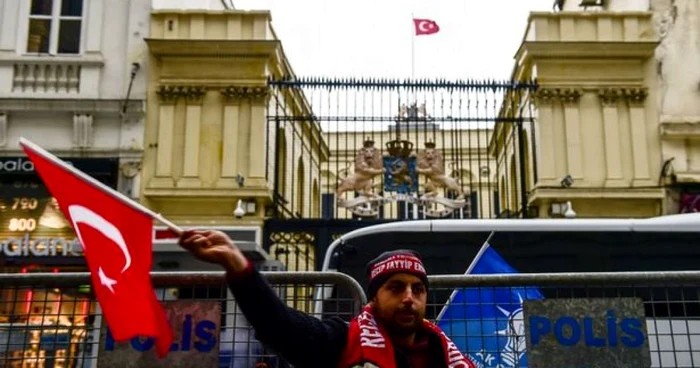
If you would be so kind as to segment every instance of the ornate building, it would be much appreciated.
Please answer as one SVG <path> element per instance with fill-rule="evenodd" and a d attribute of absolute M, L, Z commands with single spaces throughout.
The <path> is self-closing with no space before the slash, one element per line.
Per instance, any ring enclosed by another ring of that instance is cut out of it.
<path fill-rule="evenodd" d="M 514 181 L 504 181 L 505 191 L 527 193 L 527 205 L 534 216 L 543 217 L 577 216 L 582 217 L 646 217 L 660 215 L 668 211 L 663 180 L 665 167 L 662 151 L 662 130 L 659 123 L 658 88 L 657 72 L 654 54 L 659 42 L 651 11 L 589 11 L 571 9 L 560 12 L 531 14 L 522 44 L 517 53 L 513 79 L 537 79 L 539 87 L 536 93 L 523 96 L 509 96 L 498 114 L 505 117 L 522 110 L 530 111 L 534 124 L 523 123 L 519 132 L 516 126 L 498 126 L 494 133 L 494 142 L 508 135 L 522 135 L 523 148 L 518 150 L 493 150 L 500 160 L 518 163 L 527 168 L 523 173 L 516 172 Z M 503 207 L 517 208 L 524 204 L 502 202 Z M 507 176 L 505 165 L 496 175 Z"/>
<path fill-rule="evenodd" d="M 187 227 L 205 227 L 225 229 L 257 260 L 270 258 L 260 247 L 263 220 L 275 212 L 275 203 L 289 202 L 294 195 L 303 197 L 303 203 L 312 203 L 313 192 L 305 187 L 318 188 L 318 172 L 308 169 L 327 158 L 327 150 L 319 135 L 320 127 L 310 122 L 302 122 L 281 126 L 267 120 L 268 109 L 272 107 L 286 116 L 309 115 L 309 106 L 300 92 L 268 88 L 268 79 L 286 77 L 294 75 L 271 25 L 269 11 L 248 11 L 157 10 L 152 13 L 151 37 L 147 39 L 151 68 L 149 73 L 145 154 L 142 185 L 144 203 L 173 221 Z M 293 135 L 305 142 L 316 142 L 300 148 L 284 142 L 293 140 Z M 276 181 L 304 184 L 275 191 Z M 314 208 L 304 208 L 303 215 L 313 215 Z"/>
<path fill-rule="evenodd" d="M 148 35 L 150 1 L 60 0 L 2 0 L 0 8 L 0 273 L 71 272 L 87 271 L 81 245 L 73 230 L 18 143 L 20 136 L 33 141 L 94 178 L 132 198 L 139 198 L 140 168 L 142 157 L 147 60 L 143 38 Z M 0 360 L 15 359 L 16 365 L 25 357 L 24 365 L 74 366 L 78 357 L 92 354 L 85 343 L 86 327 L 98 305 L 85 302 L 91 288 L 31 289 L 24 291 L 0 286 L 0 326 L 24 326 L 12 331 L 12 338 L 26 343 L 0 349 Z M 0 340 L 8 341 L 7 328 L 2 327 Z M 62 343 L 49 345 L 42 343 L 48 338 Z"/>

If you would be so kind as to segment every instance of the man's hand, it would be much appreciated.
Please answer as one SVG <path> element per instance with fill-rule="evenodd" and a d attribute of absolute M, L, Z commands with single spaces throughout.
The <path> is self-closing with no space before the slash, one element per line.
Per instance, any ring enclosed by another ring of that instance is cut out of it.
<path fill-rule="evenodd" d="M 206 262 L 218 264 L 224 267 L 227 272 L 239 272 L 244 270 L 248 265 L 248 260 L 229 237 L 224 233 L 219 231 L 205 230 L 187 230 L 182 233 L 179 242 L 180 246 L 187 250 L 197 258 Z"/>

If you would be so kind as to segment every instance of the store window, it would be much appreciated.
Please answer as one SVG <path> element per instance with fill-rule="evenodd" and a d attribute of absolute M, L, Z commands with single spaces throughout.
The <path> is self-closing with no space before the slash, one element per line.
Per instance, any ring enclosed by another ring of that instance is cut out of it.
<path fill-rule="evenodd" d="M 2 367 L 77 367 L 94 355 L 96 334 L 95 315 L 99 311 L 89 284 L 73 284 L 68 287 L 56 288 L 27 282 L 20 287 L 4 285 L 0 280 L 0 362 L 7 363 Z M 32 162 L 24 157 L 0 157 L 0 274 L 33 273 L 49 273 L 84 272 L 88 271 L 79 241 L 66 218 L 34 169 Z M 112 188 L 116 186 L 118 167 L 116 159 L 102 159 L 75 158 L 68 160 L 71 164 Z"/>
<path fill-rule="evenodd" d="M 80 54 L 84 4 L 83 0 L 31 0 L 31 4 L 28 22 L 27 53 L 52 54 Z"/>
<path fill-rule="evenodd" d="M 91 299 L 89 285 L 83 285 L 75 288 L 65 289 L 48 288 L 36 286 L 32 287 L 0 287 L 0 361 L 5 361 L 9 367 L 75 367 L 79 358 L 86 355 L 87 342 L 91 326 L 94 322 L 95 304 Z M 21 268 L 20 273 L 47 272 L 59 273 L 63 272 L 84 271 L 84 269 L 61 268 L 46 266 L 29 266 Z M 1 273 L 16 272 L 17 270 L 2 269 Z"/>

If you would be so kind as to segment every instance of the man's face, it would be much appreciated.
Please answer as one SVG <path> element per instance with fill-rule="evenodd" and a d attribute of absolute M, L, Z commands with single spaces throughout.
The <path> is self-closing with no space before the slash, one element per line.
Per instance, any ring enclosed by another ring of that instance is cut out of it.
<path fill-rule="evenodd" d="M 409 335 L 416 332 L 417 328 L 422 325 L 422 320 L 425 316 L 427 293 L 425 286 L 419 278 L 413 275 L 405 273 L 400 273 L 392 276 L 377 292 L 374 300 L 376 317 L 381 324 L 387 329 L 390 334 Z"/>

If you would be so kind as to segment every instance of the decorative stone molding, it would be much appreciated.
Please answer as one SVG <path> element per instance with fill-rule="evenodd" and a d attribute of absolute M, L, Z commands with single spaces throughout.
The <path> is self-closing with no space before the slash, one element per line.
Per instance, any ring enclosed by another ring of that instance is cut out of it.
<path fill-rule="evenodd" d="M 206 88 L 202 86 L 185 86 L 181 88 L 181 93 L 184 98 L 189 102 L 196 103 L 201 103 L 203 98 L 206 93 Z"/>
<path fill-rule="evenodd" d="M 662 115 L 660 118 L 660 134 L 663 139 L 696 139 L 700 138 L 700 116 L 678 116 Z"/>
<path fill-rule="evenodd" d="M 582 94 L 581 90 L 576 88 L 540 88 L 535 94 L 535 100 L 536 104 L 548 104 L 557 101 L 568 104 L 574 104 L 578 102 Z"/>
<path fill-rule="evenodd" d="M 544 104 L 549 104 L 557 99 L 557 93 L 555 89 L 550 89 L 547 88 L 543 89 L 539 89 L 534 93 L 535 100 L 536 105 Z"/>
<path fill-rule="evenodd" d="M 89 114 L 83 114 L 75 113 L 73 119 L 73 146 L 77 148 L 88 148 L 92 147 L 93 143 L 93 115 Z"/>
<path fill-rule="evenodd" d="M 79 63 L 60 59 L 47 62 L 43 61 L 28 61 L 23 62 L 17 61 L 13 66 L 12 92 L 29 92 L 46 94 L 65 95 L 75 95 L 80 93 L 81 81 L 82 70 L 84 66 Z"/>
<path fill-rule="evenodd" d="M 625 88 L 623 91 L 625 97 L 630 105 L 635 106 L 639 106 L 643 105 L 648 95 L 648 88 Z"/>
<path fill-rule="evenodd" d="M 156 92 L 162 102 L 174 103 L 180 96 L 180 87 L 177 86 L 161 85 Z"/>
<path fill-rule="evenodd" d="M 206 89 L 204 86 L 174 85 L 161 85 L 156 92 L 162 102 L 171 103 L 175 103 L 180 97 L 185 98 L 189 102 L 200 102 L 206 93 Z"/>
<path fill-rule="evenodd" d="M 617 106 L 618 102 L 625 97 L 623 90 L 619 88 L 603 88 L 598 91 L 598 95 L 603 105 L 607 107 L 612 107 Z"/>
<path fill-rule="evenodd" d="M 3 147 L 7 145 L 8 135 L 7 131 L 8 129 L 7 114 L 3 113 L 5 112 L 0 112 L 0 147 Z"/>
<path fill-rule="evenodd" d="M 568 104 L 573 104 L 578 103 L 582 94 L 581 90 L 572 88 L 566 88 L 568 89 L 563 89 L 559 90 L 559 97 L 563 103 Z"/>
<path fill-rule="evenodd" d="M 257 101 L 266 101 L 270 94 L 269 88 L 265 86 L 229 86 L 222 89 L 221 92 L 222 96 L 229 102 L 246 99 Z"/>
<path fill-rule="evenodd" d="M 120 171 L 122 175 L 126 178 L 133 178 L 140 172 L 141 168 L 141 162 L 135 161 L 131 161 L 129 162 L 123 162 L 120 166 Z"/>
<path fill-rule="evenodd" d="M 59 112 L 66 113 L 95 113 L 99 112 L 102 115 L 108 114 L 115 115 L 121 115 L 124 105 L 124 100 L 72 99 L 55 99 L 51 98 L 41 99 L 18 99 L 0 99 L 0 112 L 5 112 L 8 116 L 15 112 L 46 112 L 55 113 Z M 136 116 L 141 116 L 145 114 L 144 105 L 144 101 L 137 99 L 130 99 L 127 103 L 127 114 L 132 114 Z"/>

